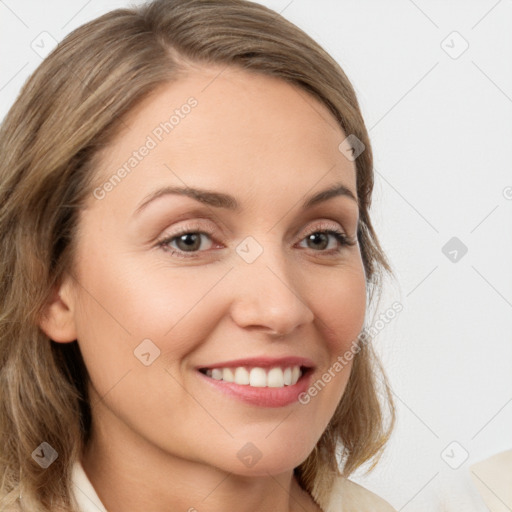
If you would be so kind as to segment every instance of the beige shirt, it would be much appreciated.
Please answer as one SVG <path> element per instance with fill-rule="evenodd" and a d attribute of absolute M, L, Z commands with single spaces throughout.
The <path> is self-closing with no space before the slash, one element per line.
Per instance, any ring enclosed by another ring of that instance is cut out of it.
<path fill-rule="evenodd" d="M 325 512 L 397 512 L 386 501 L 359 485 L 347 479 L 339 478 L 336 482 L 328 503 L 324 508 Z M 107 512 L 85 472 L 80 462 L 75 462 L 73 469 L 73 486 L 75 493 L 75 497 L 80 508 L 80 512 Z"/>
<path fill-rule="evenodd" d="M 486 459 L 473 464 L 470 468 L 470 472 L 474 483 L 484 500 L 490 512 L 506 512 L 512 510 L 512 449 L 510 449 L 496 454 Z"/>

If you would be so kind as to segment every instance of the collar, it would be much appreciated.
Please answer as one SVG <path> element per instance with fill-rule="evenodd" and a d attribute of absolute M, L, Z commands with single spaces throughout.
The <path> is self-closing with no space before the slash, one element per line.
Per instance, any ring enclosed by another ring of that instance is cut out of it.
<path fill-rule="evenodd" d="M 83 467 L 80 461 L 76 461 L 73 466 L 72 475 L 72 484 L 75 498 L 79 507 L 79 512 L 107 512 L 85 472 Z"/>
<path fill-rule="evenodd" d="M 72 480 L 74 495 L 79 507 L 79 512 L 108 512 L 98 496 L 83 467 L 80 461 L 76 461 L 73 466 L 72 475 Z M 336 484 L 327 499 L 325 503 L 321 503 L 322 507 L 325 512 L 339 512 L 346 510 L 343 503 L 342 495 L 352 494 L 353 489 L 345 487 L 348 484 L 357 488 L 360 487 L 352 482 L 346 481 L 342 478 L 338 478 Z M 385 508 L 381 509 L 377 507 L 377 510 L 393 510 Z"/>

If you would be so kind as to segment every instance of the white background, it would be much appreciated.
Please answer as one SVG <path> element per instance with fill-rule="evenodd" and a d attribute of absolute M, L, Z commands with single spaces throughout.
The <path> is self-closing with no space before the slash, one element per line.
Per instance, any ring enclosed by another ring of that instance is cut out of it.
<path fill-rule="evenodd" d="M 340 0 L 268 0 L 260 2 L 276 10 L 310 34 L 340 63 L 357 91 L 375 153 L 376 186 L 372 214 L 381 242 L 392 263 L 396 279 L 389 283 L 380 308 L 385 310 L 397 299 L 405 308 L 379 335 L 375 342 L 393 386 L 398 409 L 398 425 L 381 464 L 368 477 L 358 473 L 353 479 L 387 499 L 399 511 L 486 511 L 472 484 L 469 471 L 472 463 L 512 447 L 512 176 L 512 1 Z M 4 117 L 26 79 L 42 60 L 32 47 L 43 30 L 59 41 L 75 27 L 112 9 L 128 5 L 127 1 L 31 1 L 1 0 L 0 5 L 0 118 Z M 454 263 L 441 250 L 452 237 L 457 237 L 469 250 Z M 457 470 L 449 467 L 462 461 L 467 451 L 469 457 Z M 455 440 L 445 459 L 440 453 Z M 466 51 L 454 59 L 466 44 L 470 44 Z"/>

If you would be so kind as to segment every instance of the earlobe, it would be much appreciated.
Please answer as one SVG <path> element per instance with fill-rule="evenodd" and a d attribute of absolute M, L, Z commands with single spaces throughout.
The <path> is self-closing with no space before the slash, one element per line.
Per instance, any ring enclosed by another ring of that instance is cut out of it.
<path fill-rule="evenodd" d="M 54 290 L 39 319 L 39 326 L 46 335 L 55 342 L 64 343 L 71 342 L 77 339 L 75 320 L 75 309 L 74 298 L 71 292 L 71 280 L 69 276 L 66 276 L 60 285 Z"/>

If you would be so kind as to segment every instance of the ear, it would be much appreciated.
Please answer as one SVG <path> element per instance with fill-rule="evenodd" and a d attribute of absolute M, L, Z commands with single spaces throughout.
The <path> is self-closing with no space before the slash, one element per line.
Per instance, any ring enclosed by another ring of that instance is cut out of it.
<path fill-rule="evenodd" d="M 50 339 L 56 342 L 63 343 L 71 342 L 77 339 L 75 321 L 75 298 L 73 294 L 73 285 L 72 278 L 66 274 L 61 283 L 54 289 L 51 297 L 45 307 L 39 321 L 39 326 Z"/>

